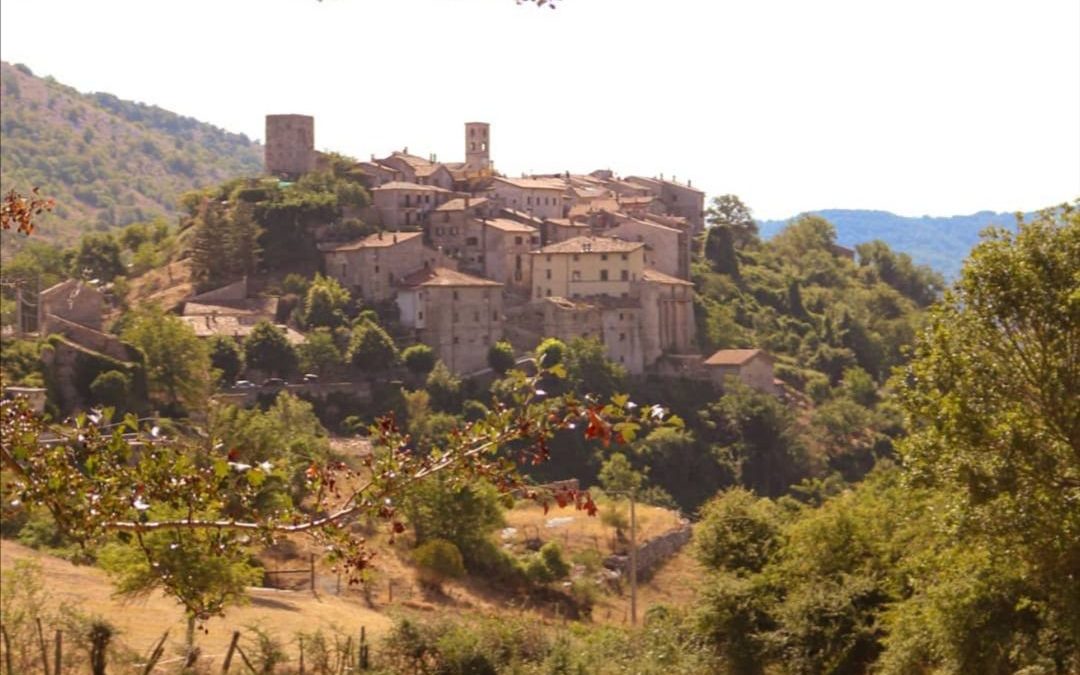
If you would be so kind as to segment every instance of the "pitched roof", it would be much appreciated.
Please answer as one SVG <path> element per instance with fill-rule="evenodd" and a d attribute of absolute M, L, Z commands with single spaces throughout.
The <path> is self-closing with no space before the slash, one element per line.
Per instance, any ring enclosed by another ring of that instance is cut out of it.
<path fill-rule="evenodd" d="M 246 315 L 275 316 L 278 305 L 278 297 L 258 297 L 241 300 L 231 300 L 196 302 L 189 300 L 184 303 L 183 315 L 187 316 L 208 315 L 216 315 L 221 316 L 228 315 L 237 316 Z"/>
<path fill-rule="evenodd" d="M 627 252 L 642 248 L 645 244 L 638 242 L 630 242 L 606 237 L 578 236 L 543 247 L 538 251 L 545 254 L 554 253 L 564 254 L 569 253 L 598 253 Z"/>
<path fill-rule="evenodd" d="M 205 338 L 215 336 L 222 336 L 238 338 L 246 338 L 260 321 L 250 320 L 250 317 L 232 316 L 196 315 L 198 316 L 184 316 L 178 317 L 193 329 L 197 337 Z M 287 326 L 278 325 L 283 331 L 288 342 L 293 345 L 303 344 L 306 336 Z"/>
<path fill-rule="evenodd" d="M 478 277 L 444 267 L 435 267 L 423 269 L 408 275 L 401 280 L 399 285 L 406 287 L 431 287 L 435 286 L 448 287 L 500 287 L 504 285 L 491 280 Z"/>
<path fill-rule="evenodd" d="M 660 283 L 693 286 L 692 282 L 687 280 L 671 276 L 654 269 L 649 268 L 642 271 L 642 281 L 650 281 Z"/>
<path fill-rule="evenodd" d="M 763 356 L 771 361 L 773 359 L 763 349 L 723 349 L 716 352 L 703 362 L 706 365 L 743 365 L 759 355 Z"/>
<path fill-rule="evenodd" d="M 391 181 L 373 189 L 372 192 L 387 190 L 409 190 L 422 191 L 445 192 L 450 191 L 436 186 L 424 185 L 402 181 Z"/>
<path fill-rule="evenodd" d="M 438 212 L 453 211 L 458 211 L 466 209 L 466 198 L 455 198 L 447 201 L 433 209 Z M 484 197 L 478 197 L 476 198 L 470 198 L 468 206 L 470 208 L 484 204 L 489 200 Z"/>
<path fill-rule="evenodd" d="M 492 227 L 502 231 L 535 234 L 538 230 L 532 226 L 509 219 L 503 218 L 484 219 L 482 223 L 486 226 Z"/>
<path fill-rule="evenodd" d="M 704 191 L 700 190 L 689 185 L 670 180 L 644 177 L 640 176 L 630 176 L 625 179 L 633 183 L 655 185 L 669 185 L 681 189 L 704 194 Z"/>
<path fill-rule="evenodd" d="M 365 248 L 371 248 L 388 247 L 403 243 L 415 238 L 422 236 L 423 232 L 379 232 L 354 241 L 345 243 L 320 245 L 319 250 L 324 252 L 341 251 L 350 251 Z"/>
<path fill-rule="evenodd" d="M 557 178 L 518 178 L 496 177 L 494 180 L 503 182 L 519 188 L 526 189 L 565 190 L 567 186 L 564 180 Z"/>

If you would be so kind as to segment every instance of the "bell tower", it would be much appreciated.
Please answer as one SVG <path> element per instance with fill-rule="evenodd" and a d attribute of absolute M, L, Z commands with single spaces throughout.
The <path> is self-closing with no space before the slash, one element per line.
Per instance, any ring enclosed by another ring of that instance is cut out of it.
<path fill-rule="evenodd" d="M 485 122 L 466 122 L 465 127 L 465 140 L 466 158 L 465 165 L 466 171 L 487 174 L 491 172 L 490 149 L 490 124 Z"/>

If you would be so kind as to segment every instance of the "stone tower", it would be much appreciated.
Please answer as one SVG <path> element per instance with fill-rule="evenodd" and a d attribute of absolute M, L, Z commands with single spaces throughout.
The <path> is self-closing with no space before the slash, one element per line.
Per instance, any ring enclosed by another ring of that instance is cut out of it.
<path fill-rule="evenodd" d="M 465 136 L 466 158 L 465 167 L 467 172 L 489 173 L 491 169 L 490 152 L 490 124 L 483 122 L 466 122 L 465 127 Z"/>
<path fill-rule="evenodd" d="M 314 118 L 306 115 L 290 114 L 266 115 L 265 154 L 265 169 L 268 174 L 295 177 L 314 170 L 315 164 L 314 137 Z"/>

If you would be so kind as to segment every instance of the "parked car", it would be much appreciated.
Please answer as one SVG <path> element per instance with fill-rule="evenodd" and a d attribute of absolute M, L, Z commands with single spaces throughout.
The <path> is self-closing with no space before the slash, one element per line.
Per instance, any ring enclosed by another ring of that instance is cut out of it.
<path fill-rule="evenodd" d="M 303 375 L 303 383 L 318 383 L 320 377 L 316 374 L 308 373 Z"/>
<path fill-rule="evenodd" d="M 233 386 L 236 389 L 247 389 L 254 388 L 256 385 L 252 382 L 248 380 L 237 380 Z"/>
<path fill-rule="evenodd" d="M 282 387 L 286 385 L 286 382 L 282 378 L 276 377 L 265 379 L 262 385 L 264 387 Z"/>

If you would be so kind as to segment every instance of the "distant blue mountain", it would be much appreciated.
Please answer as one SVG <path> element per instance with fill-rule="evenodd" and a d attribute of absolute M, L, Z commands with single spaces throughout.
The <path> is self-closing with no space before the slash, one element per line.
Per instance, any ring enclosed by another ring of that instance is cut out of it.
<path fill-rule="evenodd" d="M 958 276 L 962 263 L 979 239 L 979 232 L 990 226 L 1014 227 L 1015 214 L 983 211 L 971 215 L 944 217 L 904 217 L 886 211 L 829 209 L 811 212 L 828 220 L 836 227 L 838 244 L 850 247 L 877 239 L 886 242 L 893 250 L 909 254 L 915 263 L 928 265 L 951 280 Z M 788 220 L 758 220 L 761 236 L 766 239 L 783 229 Z"/>

